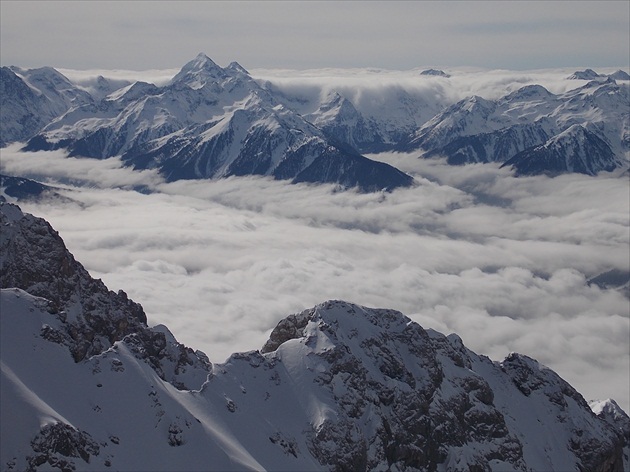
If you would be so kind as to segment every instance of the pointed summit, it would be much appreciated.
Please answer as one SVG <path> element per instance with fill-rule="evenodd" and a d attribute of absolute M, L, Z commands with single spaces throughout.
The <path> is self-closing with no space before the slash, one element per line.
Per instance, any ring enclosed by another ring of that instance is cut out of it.
<path fill-rule="evenodd" d="M 184 65 L 178 74 L 173 77 L 170 84 L 183 83 L 194 89 L 202 88 L 207 83 L 223 79 L 227 77 L 225 70 L 219 66 L 203 53 L 199 53 L 196 58 Z"/>
<path fill-rule="evenodd" d="M 226 68 L 226 70 L 243 73 L 244 74 L 249 75 L 249 72 L 237 62 L 233 60 Z"/>
<path fill-rule="evenodd" d="M 630 75 L 626 72 L 622 70 L 618 70 L 612 74 L 609 74 L 608 77 L 613 79 L 616 80 L 630 80 Z"/>
<path fill-rule="evenodd" d="M 201 52 L 191 61 L 186 65 L 192 65 L 199 69 L 210 69 L 220 67 L 209 57 L 205 53 Z"/>
<path fill-rule="evenodd" d="M 535 175 L 544 174 L 552 176 L 567 172 L 573 172 L 596 176 L 600 171 L 611 171 L 623 164 L 616 157 L 614 153 L 604 140 L 580 124 L 573 124 L 572 126 L 552 137 L 543 144 L 526 149 L 518 153 L 504 163 L 501 167 L 511 167 L 515 170 L 517 175 Z"/>

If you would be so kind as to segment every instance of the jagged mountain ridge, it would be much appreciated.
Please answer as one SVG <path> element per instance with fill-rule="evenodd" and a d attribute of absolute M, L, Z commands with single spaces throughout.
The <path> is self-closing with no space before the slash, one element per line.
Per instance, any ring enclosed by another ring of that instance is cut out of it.
<path fill-rule="evenodd" d="M 608 171 L 627 166 L 630 161 L 630 94 L 627 86 L 620 86 L 612 78 L 594 80 L 578 88 L 559 95 L 553 94 L 540 85 L 528 85 L 497 100 L 490 100 L 475 96 L 463 100 L 449 107 L 424 124 L 407 143 L 401 143 L 399 149 L 407 151 L 415 149 L 424 150 L 427 157 L 446 156 L 449 163 L 455 164 L 495 162 L 508 163 L 520 174 L 527 174 L 579 172 L 594 175 L 601 171 Z M 566 139 L 568 133 L 575 136 L 578 131 L 577 125 L 582 128 L 580 139 Z M 563 154 L 557 154 L 558 147 L 551 144 L 563 141 Z M 591 144 L 587 148 L 581 144 L 585 139 Z"/>
<path fill-rule="evenodd" d="M 90 278 L 46 221 L 22 213 L 17 206 L 1 202 L 0 267 L 4 276 L 1 280 L 2 442 L 0 463 L 7 470 L 39 469 L 124 470 L 496 470 L 622 470 L 626 422 L 620 411 L 600 408 L 601 418 L 594 414 L 579 393 L 556 374 L 525 355 L 512 354 L 500 364 L 466 349 L 459 337 L 424 329 L 397 311 L 367 308 L 341 301 L 330 301 L 281 320 L 261 350 L 235 354 L 222 364 L 209 365 L 202 354 L 180 346 L 165 327 L 147 328 L 141 307 Z"/>
<path fill-rule="evenodd" d="M 56 118 L 74 106 L 85 104 L 94 102 L 92 97 L 72 84 L 69 80 L 53 68 L 48 67 L 26 70 L 17 68 L 1 67 L 0 72 L 0 148 L 12 142 L 27 140 Z"/>
<path fill-rule="evenodd" d="M 435 98 L 429 100 L 421 94 L 414 94 L 400 87 L 390 87 L 383 90 L 365 90 L 353 97 L 346 91 L 341 92 L 333 90 L 318 103 L 315 110 L 309 110 L 304 116 L 321 129 L 328 139 L 341 146 L 351 147 L 362 153 L 375 153 L 394 150 L 420 127 L 442 109 L 443 105 Z M 294 101 L 284 99 L 288 106 L 293 105 Z"/>
<path fill-rule="evenodd" d="M 202 384 L 210 365 L 205 354 L 187 349 L 162 332 L 152 330 L 146 326 L 146 316 L 141 306 L 129 299 L 123 290 L 116 293 L 109 291 L 101 280 L 94 280 L 85 269 L 69 252 L 59 235 L 46 221 L 21 212 L 17 206 L 0 201 L 0 288 L 14 287 L 46 300 L 48 310 L 55 315 L 56 322 L 42 329 L 41 335 L 45 338 L 66 346 L 75 362 L 79 362 L 108 350 L 121 339 L 141 353 L 153 353 L 152 364 L 161 377 L 182 388 L 191 388 L 196 384 Z"/>
<path fill-rule="evenodd" d="M 128 165 L 138 169 L 156 167 L 170 180 L 185 178 L 219 178 L 224 176 L 258 174 L 304 182 L 334 182 L 368 191 L 410 185 L 412 179 L 391 167 L 365 160 L 362 154 L 388 151 L 423 152 L 426 157 L 445 156 L 452 165 L 473 162 L 505 162 L 519 153 L 544 144 L 577 123 L 606 143 L 614 157 L 606 150 L 594 156 L 584 155 L 579 159 L 594 161 L 580 167 L 546 168 L 555 158 L 537 153 L 527 161 L 537 162 L 536 167 L 515 165 L 517 174 L 536 173 L 581 172 L 582 167 L 592 173 L 628 166 L 630 147 L 628 76 L 622 70 L 605 76 L 592 71 L 577 71 L 574 78 L 593 77 L 590 83 L 556 96 L 539 85 L 528 85 L 495 101 L 472 96 L 454 105 L 438 86 L 432 95 L 413 93 L 399 86 L 332 90 L 316 99 L 254 78 L 236 62 L 222 69 L 203 53 L 185 65 L 166 87 L 99 78 L 86 86 L 76 86 L 52 68 L 31 69 L 2 68 L 3 109 L 0 145 L 30 139 L 27 150 L 65 148 L 73 155 L 101 158 L 121 154 Z M 449 81 L 448 75 L 432 69 L 419 74 L 418 80 Z M 380 178 L 370 184 L 362 182 L 364 168 Z M 575 154 L 580 150 L 572 147 L 569 152 Z"/>
<path fill-rule="evenodd" d="M 587 69 L 580 71 L 576 71 L 566 79 L 573 80 L 586 80 L 588 81 L 602 79 L 611 78 L 615 80 L 630 80 L 630 75 L 626 72 L 622 70 L 618 70 L 611 74 L 600 74 L 591 69 Z"/>
<path fill-rule="evenodd" d="M 412 185 L 411 177 L 388 165 L 367 159 L 352 149 L 339 148 L 329 142 L 321 131 L 292 110 L 285 107 L 263 88 L 236 62 L 223 69 L 205 55 L 201 54 L 189 62 L 164 88 L 144 83 L 136 83 L 111 94 L 101 101 L 73 108 L 47 125 L 41 133 L 29 140 L 25 150 L 47 150 L 66 148 L 71 156 L 105 158 L 121 155 L 124 162 L 136 169 L 157 168 L 167 180 L 219 178 L 235 175 L 268 175 L 280 179 L 292 179 L 296 182 L 336 183 L 366 191 L 374 191 Z M 368 177 L 363 181 L 363 172 L 368 171 Z"/>
<path fill-rule="evenodd" d="M 515 168 L 517 174 L 532 175 L 541 173 L 552 174 L 560 174 L 568 171 L 591 175 L 595 175 L 601 171 L 612 171 L 622 165 L 606 142 L 580 125 L 576 124 L 555 136 L 540 145 L 531 147 L 517 153 L 505 162 L 502 167 L 509 166 Z"/>

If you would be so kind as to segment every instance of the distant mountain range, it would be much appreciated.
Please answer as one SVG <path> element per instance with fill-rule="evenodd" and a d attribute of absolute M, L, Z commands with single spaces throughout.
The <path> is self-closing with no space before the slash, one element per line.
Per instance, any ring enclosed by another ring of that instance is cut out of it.
<path fill-rule="evenodd" d="M 10 85 L 7 102 L 9 106 L 3 118 L 5 142 L 29 138 L 26 151 L 67 149 L 70 155 L 102 159 L 121 155 L 124 163 L 136 169 L 156 168 L 169 181 L 183 179 L 201 179 L 248 175 L 267 175 L 296 182 L 337 183 L 344 187 L 356 187 L 364 191 L 388 190 L 413 184 L 412 178 L 391 166 L 365 158 L 351 147 L 336 146 L 327 139 L 321 131 L 303 117 L 286 107 L 260 85 L 236 62 L 222 69 L 204 54 L 190 62 L 164 87 L 138 82 L 123 87 L 98 100 L 83 91 L 72 94 L 68 90 L 75 90 L 52 69 L 29 71 L 2 69 Z M 55 103 L 55 110 L 63 111 L 42 128 L 41 120 L 21 127 L 23 119 L 11 120 L 22 109 L 30 110 L 22 114 L 33 115 L 41 104 Z M 37 94 L 27 86 L 35 75 L 43 77 L 40 81 L 49 90 L 49 84 L 59 84 L 60 92 L 55 95 L 48 93 Z M 109 89 L 104 81 L 101 88 Z"/>
<path fill-rule="evenodd" d="M 605 80 L 593 80 L 582 86 L 560 95 L 555 95 L 539 85 L 528 85 L 497 100 L 489 100 L 476 96 L 465 99 L 449 107 L 424 124 L 407 142 L 398 147 L 402 150 L 424 149 L 427 156 L 446 156 L 450 164 L 499 162 L 512 167 L 520 174 L 555 174 L 574 172 L 594 175 L 601 171 L 610 171 L 627 165 L 630 149 L 630 95 L 628 86 L 618 84 L 611 78 Z"/>
<path fill-rule="evenodd" d="M 365 100 L 333 90 L 305 106 L 303 97 L 264 81 L 256 80 L 235 61 L 223 69 L 201 53 L 162 87 L 142 82 L 113 81 L 101 77 L 89 88 L 77 86 L 53 68 L 29 69 L 2 67 L 0 77 L 2 108 L 0 145 L 26 141 L 26 151 L 66 149 L 70 155 L 102 159 L 117 156 L 134 169 L 157 169 L 167 180 L 206 179 L 246 175 L 266 175 L 295 182 L 336 183 L 345 188 L 356 187 L 363 191 L 389 190 L 414 184 L 411 177 L 389 165 L 368 159 L 364 154 L 392 151 L 416 152 L 423 157 L 445 156 L 449 163 L 497 162 L 513 168 L 518 175 L 576 172 L 591 174 L 627 167 L 630 161 L 630 97 L 627 73 L 621 71 L 605 76 L 590 70 L 578 71 L 566 79 L 590 80 L 584 85 L 557 96 L 539 85 L 528 85 L 495 101 L 474 96 L 453 104 L 442 98 L 425 99 L 398 87 L 376 100 Z M 420 72 L 418 80 L 450 80 L 450 75 L 440 70 L 430 69 Z"/>
<path fill-rule="evenodd" d="M 396 310 L 368 308 L 342 301 L 328 301 L 280 320 L 261 349 L 233 354 L 225 363 L 212 365 L 205 354 L 181 345 L 164 325 L 149 327 L 143 309 L 123 292 L 110 292 L 100 280 L 94 280 L 66 248 L 56 231 L 44 220 L 22 212 L 19 207 L 0 201 L 0 329 L 1 368 L 0 463 L 4 470 L 119 470 L 240 471 L 244 470 L 413 471 L 590 471 L 613 472 L 627 470 L 630 439 L 630 418 L 612 399 L 590 403 L 554 372 L 528 356 L 514 353 L 499 363 L 466 349 L 459 337 L 426 330 Z"/>

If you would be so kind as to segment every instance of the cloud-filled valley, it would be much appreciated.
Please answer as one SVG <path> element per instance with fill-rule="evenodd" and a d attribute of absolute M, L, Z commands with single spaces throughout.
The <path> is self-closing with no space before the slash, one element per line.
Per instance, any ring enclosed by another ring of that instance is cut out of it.
<path fill-rule="evenodd" d="M 67 159 L 62 152 L 19 153 L 16 146 L 3 149 L 2 172 L 58 183 L 74 202 L 22 203 L 22 209 L 47 219 L 57 229 L 76 258 L 113 290 L 123 289 L 144 306 L 151 324 L 165 323 L 181 342 L 207 353 L 212 361 L 220 362 L 233 352 L 260 348 L 279 319 L 327 299 L 342 299 L 368 306 L 394 308 L 406 314 L 426 328 L 458 333 L 469 348 L 498 360 L 513 351 L 529 354 L 557 371 L 588 398 L 613 397 L 628 410 L 630 358 L 628 340 L 630 333 L 628 292 L 587 283 L 589 278 L 613 269 L 630 271 L 628 181 L 611 175 L 512 178 L 510 171 L 491 164 L 456 167 L 406 154 L 382 154 L 370 157 L 388 162 L 415 176 L 416 186 L 387 193 L 339 192 L 329 185 L 295 185 L 266 178 L 234 178 L 166 183 L 151 171 L 139 173 L 120 167 L 118 160 Z M 131 187 L 150 187 L 151 193 L 135 192 Z"/>

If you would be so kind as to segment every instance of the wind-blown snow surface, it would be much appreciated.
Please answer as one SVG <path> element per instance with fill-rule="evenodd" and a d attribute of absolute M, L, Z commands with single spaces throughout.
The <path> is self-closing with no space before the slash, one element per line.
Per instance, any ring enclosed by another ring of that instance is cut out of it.
<path fill-rule="evenodd" d="M 588 398 L 614 398 L 627 412 L 629 405 L 629 301 L 623 289 L 588 284 L 590 278 L 614 269 L 628 277 L 630 209 L 628 180 L 609 175 L 511 178 L 510 172 L 492 164 L 455 167 L 396 154 L 373 156 L 414 175 L 419 186 L 386 194 L 335 193 L 330 186 L 292 186 L 262 178 L 163 184 L 154 172 L 138 174 L 115 166 L 115 162 L 69 159 L 59 152 L 22 154 L 13 147 L 2 150 L 2 172 L 84 185 L 62 191 L 77 204 L 22 203 L 23 209 L 49 220 L 93 276 L 102 278 L 111 289 L 123 289 L 144 307 L 152 324 L 165 323 L 182 343 L 205 351 L 213 362 L 222 362 L 229 354 L 261 345 L 278 319 L 327 299 L 345 299 L 365 305 L 398 308 L 425 327 L 459 334 L 471 349 L 499 360 L 511 352 L 525 352 L 555 370 Z M 154 194 L 141 194 L 113 186 L 153 188 Z"/>

